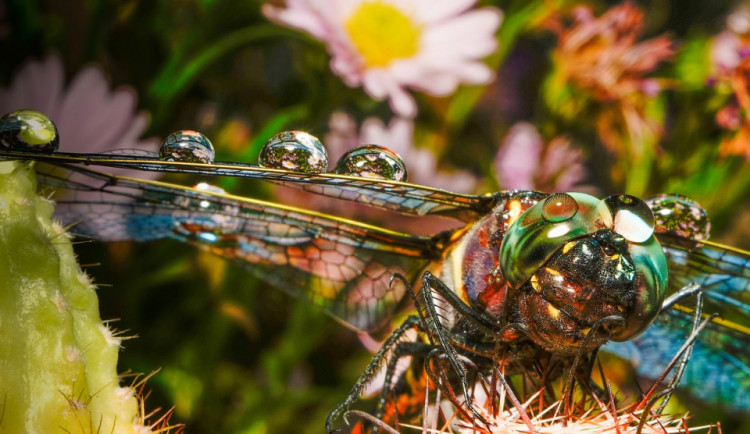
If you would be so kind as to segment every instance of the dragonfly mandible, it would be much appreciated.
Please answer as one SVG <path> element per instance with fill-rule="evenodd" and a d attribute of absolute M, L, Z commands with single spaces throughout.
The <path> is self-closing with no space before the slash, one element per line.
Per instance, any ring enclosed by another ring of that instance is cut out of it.
<path fill-rule="evenodd" d="M 682 197 L 661 196 L 645 202 L 622 194 L 602 200 L 576 193 L 550 195 L 531 191 L 504 191 L 482 195 L 460 194 L 405 182 L 405 167 L 394 154 L 373 146 L 346 155 L 333 174 L 324 171 L 322 144 L 306 133 L 286 132 L 274 138 L 261 156 L 262 165 L 214 162 L 211 144 L 198 133 L 182 132 L 165 140 L 161 156 L 120 150 L 103 155 L 56 152 L 56 131 L 33 140 L 18 134 L 18 124 L 0 124 L 0 159 L 49 163 L 39 174 L 39 181 L 68 191 L 58 200 L 57 213 L 64 221 L 78 222 L 77 230 L 104 241 L 126 240 L 143 241 L 170 238 L 194 244 L 229 259 L 289 293 L 305 298 L 354 330 L 375 331 L 387 326 L 407 298 L 408 285 L 393 285 L 394 274 L 407 283 L 418 283 L 425 269 L 439 272 L 442 279 L 422 277 L 427 284 L 445 285 L 442 295 L 475 324 L 502 330 L 509 341 L 528 341 L 545 351 L 570 356 L 585 342 L 587 350 L 600 347 L 631 360 L 640 374 L 655 379 L 683 342 L 693 320 L 692 309 L 679 304 L 662 308 L 664 298 L 693 284 L 705 297 L 704 311 L 729 312 L 729 319 L 711 321 L 695 344 L 681 386 L 700 398 L 742 411 L 750 408 L 750 329 L 740 324 L 750 317 L 750 252 L 708 241 L 708 222 L 700 206 Z M 232 195 L 204 184 L 192 187 L 112 175 L 88 167 L 93 166 L 259 179 L 330 197 L 417 216 L 436 215 L 460 221 L 465 227 L 431 236 L 417 236 L 291 206 Z M 467 331 L 448 327 L 458 340 Z M 520 324 L 522 328 L 507 328 L 508 318 Z"/>

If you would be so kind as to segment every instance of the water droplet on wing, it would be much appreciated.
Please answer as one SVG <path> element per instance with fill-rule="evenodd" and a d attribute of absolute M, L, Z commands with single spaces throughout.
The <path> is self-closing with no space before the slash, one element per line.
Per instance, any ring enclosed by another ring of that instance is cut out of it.
<path fill-rule="evenodd" d="M 328 160 L 327 151 L 319 139 L 305 132 L 299 131 L 286 131 L 271 137 L 260 151 L 259 164 L 264 167 L 306 173 L 318 173 L 325 172 L 328 167 Z"/>
<path fill-rule="evenodd" d="M 340 174 L 364 177 L 378 179 L 385 179 L 397 181 L 406 181 L 407 177 L 407 173 L 405 165 L 401 157 L 389 149 L 378 145 L 365 145 L 353 149 L 344 154 L 337 162 L 334 172 Z"/>
<path fill-rule="evenodd" d="M 163 141 L 159 151 L 159 156 L 160 160 L 212 164 L 216 155 L 213 146 L 207 137 L 198 132 L 190 130 L 181 130 L 171 134 Z"/>
<path fill-rule="evenodd" d="M 13 150 L 20 150 L 47 153 L 55 152 L 58 148 L 59 142 L 59 133 L 54 123 L 45 115 L 37 111 L 31 110 L 18 110 L 7 114 L 0 118 L 0 147 Z"/>
<path fill-rule="evenodd" d="M 653 212 L 656 226 L 655 231 L 661 233 L 672 233 L 687 238 L 698 240 L 708 239 L 710 234 L 710 222 L 706 210 L 698 203 L 682 195 L 670 194 L 662 194 L 646 200 L 646 204 L 650 207 Z"/>

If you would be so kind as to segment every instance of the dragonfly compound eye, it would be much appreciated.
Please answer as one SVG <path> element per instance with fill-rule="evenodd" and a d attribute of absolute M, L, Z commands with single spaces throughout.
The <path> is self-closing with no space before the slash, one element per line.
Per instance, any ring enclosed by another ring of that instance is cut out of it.
<path fill-rule="evenodd" d="M 558 353 L 575 353 L 588 331 L 598 327 L 586 341 L 587 346 L 596 347 L 610 339 L 618 341 L 630 339 L 648 327 L 658 313 L 666 291 L 667 277 L 666 258 L 654 235 L 654 220 L 652 212 L 644 202 L 634 197 L 625 195 L 612 196 L 604 200 L 582 193 L 557 193 L 532 206 L 509 226 L 500 247 L 499 263 L 504 281 L 519 295 L 521 320 L 529 328 L 529 337 L 541 346 Z"/>

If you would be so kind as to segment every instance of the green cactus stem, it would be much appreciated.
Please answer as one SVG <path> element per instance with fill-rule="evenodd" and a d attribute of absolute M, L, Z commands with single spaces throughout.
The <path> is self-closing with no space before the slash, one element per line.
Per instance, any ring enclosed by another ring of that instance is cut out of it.
<path fill-rule="evenodd" d="M 121 387 L 116 368 L 121 339 L 100 318 L 95 287 L 77 263 L 69 237 L 64 228 L 52 221 L 53 202 L 37 195 L 35 175 L 30 165 L 13 162 L 0 162 L 0 432 L 76 433 L 105 432 L 127 433 L 149 431 L 140 418 L 138 397 L 132 387 Z"/>

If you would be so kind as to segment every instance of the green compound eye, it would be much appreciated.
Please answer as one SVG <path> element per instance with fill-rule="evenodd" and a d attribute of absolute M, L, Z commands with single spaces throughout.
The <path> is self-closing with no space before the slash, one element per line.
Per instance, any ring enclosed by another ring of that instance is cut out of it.
<path fill-rule="evenodd" d="M 576 215 L 578 211 L 578 205 L 575 199 L 567 193 L 555 193 L 547 198 L 544 202 L 542 208 L 542 217 L 547 221 L 553 223 L 559 223 L 570 219 Z"/>
<path fill-rule="evenodd" d="M 582 193 L 573 192 L 555 194 L 532 206 L 513 223 L 505 235 L 500 247 L 500 263 L 501 271 L 507 283 L 513 288 L 519 288 L 559 249 L 567 242 L 579 237 L 595 232 L 602 227 L 597 204 L 601 201 L 593 196 Z"/>

